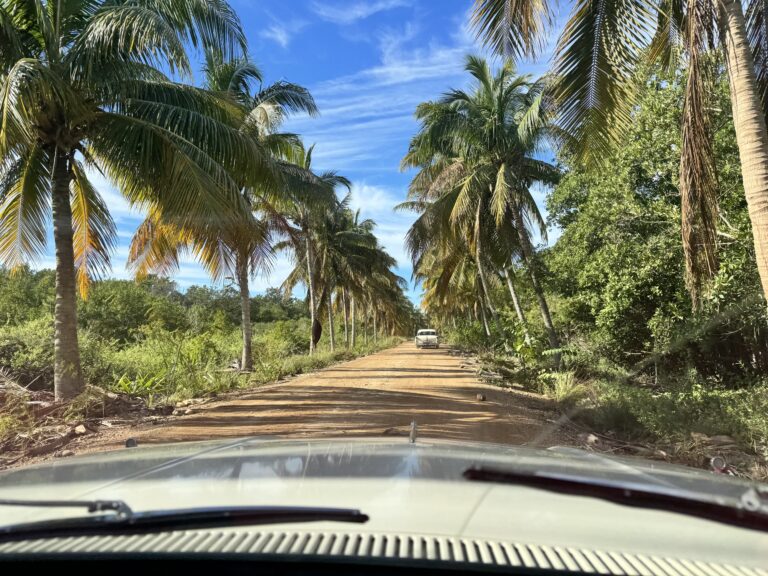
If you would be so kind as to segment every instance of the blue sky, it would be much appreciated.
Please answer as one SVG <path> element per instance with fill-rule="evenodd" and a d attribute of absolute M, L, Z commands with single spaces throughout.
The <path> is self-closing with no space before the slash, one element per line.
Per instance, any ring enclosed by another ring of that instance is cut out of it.
<path fill-rule="evenodd" d="M 467 52 L 482 53 L 467 26 L 471 0 L 230 0 L 243 22 L 253 59 L 260 65 L 268 83 L 283 79 L 309 87 L 320 109 L 319 118 L 293 117 L 283 129 L 301 134 L 307 144 L 316 144 L 313 160 L 315 169 L 333 169 L 353 180 L 352 206 L 378 222 L 377 235 L 398 262 L 398 272 L 410 281 L 411 267 L 402 243 L 413 216 L 392 211 L 393 206 L 404 199 L 410 175 L 399 172 L 400 161 L 417 126 L 412 113 L 419 102 L 437 97 L 451 87 L 466 87 L 467 81 L 462 62 Z M 128 244 L 141 218 L 122 199 L 117 191 L 96 174 L 93 180 L 105 197 L 118 225 L 120 241 L 113 259 L 113 277 L 130 278 L 125 266 Z M 182 290 L 192 284 L 211 283 L 203 270 L 192 260 L 186 260 L 174 278 Z M 277 261 L 271 275 L 252 281 L 253 294 L 281 284 L 291 264 L 284 259 Z M 546 62 L 521 65 L 521 71 L 539 74 L 546 68 Z M 52 248 L 40 266 L 53 266 Z M 419 291 L 412 286 L 409 295 L 418 303 Z"/>

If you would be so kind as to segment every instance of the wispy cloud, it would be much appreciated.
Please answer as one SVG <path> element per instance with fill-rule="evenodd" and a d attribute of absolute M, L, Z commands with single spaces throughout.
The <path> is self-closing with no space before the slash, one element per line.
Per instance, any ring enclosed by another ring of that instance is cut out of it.
<path fill-rule="evenodd" d="M 322 19 L 338 24 L 347 25 L 367 18 L 377 13 L 390 10 L 396 8 L 410 6 L 411 0 L 388 0 L 366 1 L 361 1 L 352 3 L 330 4 L 326 2 L 315 1 L 310 4 L 311 10 Z"/>
<path fill-rule="evenodd" d="M 446 43 L 418 43 L 418 25 L 409 23 L 398 30 L 386 30 L 379 33 L 379 63 L 353 74 L 329 80 L 311 88 L 321 112 L 319 119 L 298 118 L 291 121 L 288 128 L 292 131 L 305 135 L 305 141 L 318 143 L 315 158 L 322 167 L 350 172 L 360 171 L 370 178 L 370 174 L 398 173 L 399 160 L 406 151 L 409 140 L 418 127 L 413 115 L 417 105 L 425 100 L 437 98 L 449 88 L 462 86 L 467 80 L 462 66 L 466 53 L 476 51 L 470 36 L 458 32 Z"/>
<path fill-rule="evenodd" d="M 275 42 L 283 48 L 287 48 L 294 36 L 307 26 L 307 22 L 302 20 L 293 20 L 286 22 L 279 22 L 275 20 L 266 28 L 259 33 L 261 37 Z"/>

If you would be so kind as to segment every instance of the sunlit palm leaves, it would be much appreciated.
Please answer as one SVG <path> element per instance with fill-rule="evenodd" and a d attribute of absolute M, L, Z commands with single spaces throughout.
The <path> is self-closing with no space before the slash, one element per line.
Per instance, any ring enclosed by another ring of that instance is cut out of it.
<path fill-rule="evenodd" d="M 81 292 L 86 293 L 90 276 L 101 274 L 109 267 L 109 254 L 115 238 L 108 208 L 89 181 L 84 167 L 102 173 L 134 206 L 159 208 L 178 226 L 207 226 L 213 214 L 224 219 L 241 208 L 240 182 L 231 176 L 235 173 L 248 184 L 274 179 L 274 168 L 260 144 L 234 127 L 240 108 L 224 97 L 175 83 L 159 70 L 189 74 L 190 66 L 185 47 L 213 49 L 228 57 L 244 50 L 245 41 L 238 19 L 227 3 L 221 0 L 136 0 L 131 2 L 98 0 L 35 1 L 0 0 L 0 165 L 3 175 L 0 203 L 0 260 L 11 267 L 43 254 L 51 206 L 59 206 L 54 235 L 57 251 L 56 348 L 55 386 L 58 399 L 71 396 L 82 390 L 76 332 L 75 265 Z"/>

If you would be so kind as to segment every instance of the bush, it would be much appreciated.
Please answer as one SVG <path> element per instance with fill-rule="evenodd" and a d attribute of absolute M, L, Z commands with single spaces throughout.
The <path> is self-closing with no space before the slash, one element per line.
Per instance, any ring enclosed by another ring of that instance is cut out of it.
<path fill-rule="evenodd" d="M 13 378 L 23 386 L 30 386 L 35 389 L 53 388 L 53 343 L 54 337 L 53 318 L 47 315 L 15 326 L 5 326 L 0 328 L 0 368 L 7 370 Z"/>
<path fill-rule="evenodd" d="M 198 335 L 154 329 L 146 332 L 140 341 L 121 350 L 113 349 L 104 353 L 110 358 L 106 363 L 111 369 L 110 388 L 147 397 L 159 396 L 174 400 L 220 392 L 237 386 L 241 379 L 238 374 L 226 370 L 233 359 L 238 357 L 240 348 L 239 332 L 210 332 Z"/>
<path fill-rule="evenodd" d="M 592 398 L 581 418 L 585 418 L 592 426 L 602 430 L 611 430 L 631 436 L 670 441 L 683 439 L 694 432 L 710 435 L 731 435 L 744 444 L 764 452 L 768 445 L 768 420 L 764 417 L 768 410 L 768 383 L 758 382 L 748 388 L 737 390 L 715 388 L 696 381 L 681 383 L 679 389 L 671 391 L 658 391 L 612 382 L 600 382 L 595 384 Z"/>

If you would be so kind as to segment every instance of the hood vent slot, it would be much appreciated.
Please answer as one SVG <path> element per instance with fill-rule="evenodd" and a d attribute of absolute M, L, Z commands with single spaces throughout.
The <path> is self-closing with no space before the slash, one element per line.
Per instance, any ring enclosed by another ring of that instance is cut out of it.
<path fill-rule="evenodd" d="M 730 566 L 694 561 L 629 554 L 458 538 L 409 535 L 301 532 L 223 531 L 192 531 L 130 536 L 61 538 L 0 544 L 0 555 L 89 553 L 94 554 L 141 553 L 233 554 L 331 556 L 473 563 L 497 566 L 557 570 L 607 576 L 759 576 L 768 576 L 768 571 L 755 568 Z"/>

